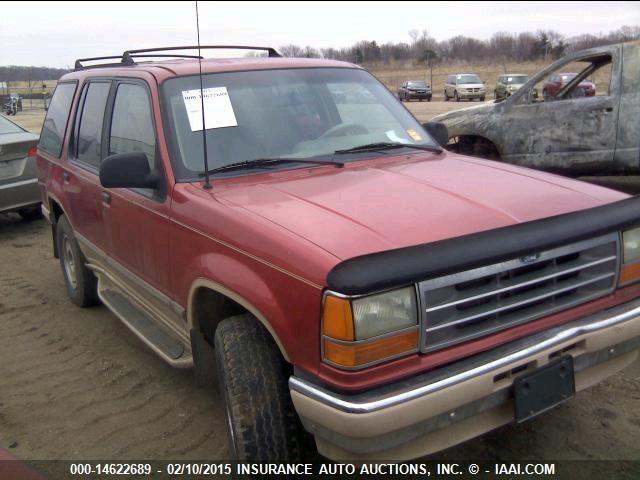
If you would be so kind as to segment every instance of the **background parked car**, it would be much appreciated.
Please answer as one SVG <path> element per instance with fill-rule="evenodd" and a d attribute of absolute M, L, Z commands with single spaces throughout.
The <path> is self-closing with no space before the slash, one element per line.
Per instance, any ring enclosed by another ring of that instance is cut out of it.
<path fill-rule="evenodd" d="M 0 115 L 0 213 L 16 211 L 25 219 L 31 220 L 41 217 L 39 190 L 37 185 L 36 162 L 36 146 L 38 142 L 38 135 L 28 132 L 6 118 Z"/>
<path fill-rule="evenodd" d="M 508 97 L 523 85 L 529 80 L 529 76 L 525 74 L 506 74 L 498 76 L 494 93 L 494 99 L 503 99 Z"/>
<path fill-rule="evenodd" d="M 452 98 L 459 102 L 462 99 L 466 99 L 470 100 L 477 99 L 484 102 L 486 94 L 486 88 L 483 82 L 477 74 L 458 74 L 454 75 L 449 75 L 446 80 L 444 91 L 445 102 Z"/>
<path fill-rule="evenodd" d="M 545 101 L 549 101 L 569 83 L 573 79 L 579 74 L 576 73 L 560 73 L 552 75 L 544 84 L 543 89 L 543 97 Z M 588 97 L 595 96 L 596 92 L 596 86 L 593 82 L 586 80 L 579 81 L 580 82 L 575 90 L 575 97 Z"/>
<path fill-rule="evenodd" d="M 417 99 L 420 101 L 424 100 L 431 101 L 432 95 L 432 91 L 431 86 L 426 84 L 426 82 L 418 80 L 410 80 L 404 82 L 398 90 L 398 98 L 402 101 L 409 101 L 413 99 Z"/>

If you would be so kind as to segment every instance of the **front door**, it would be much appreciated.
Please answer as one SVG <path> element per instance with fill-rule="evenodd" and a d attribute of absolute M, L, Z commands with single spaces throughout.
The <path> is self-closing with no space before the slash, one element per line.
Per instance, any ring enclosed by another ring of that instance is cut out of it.
<path fill-rule="evenodd" d="M 503 119 L 506 136 L 509 140 L 502 153 L 505 160 L 524 166 L 578 175 L 606 173 L 614 168 L 613 162 L 616 140 L 616 132 L 620 95 L 620 83 L 619 79 L 620 59 L 618 49 L 613 49 L 610 53 L 574 60 L 569 65 L 560 65 L 558 69 L 575 69 L 577 74 L 572 81 L 560 89 L 555 98 L 544 99 L 541 95 L 534 95 L 534 89 L 540 93 L 540 84 L 531 86 L 505 111 Z M 583 80 L 596 83 L 596 95 L 584 97 L 584 89 L 577 87 Z"/>
<path fill-rule="evenodd" d="M 115 275 L 128 287 L 128 291 L 133 293 L 148 306 L 159 308 L 163 313 L 169 297 L 168 222 L 169 200 L 166 194 L 166 182 L 162 180 L 162 187 L 155 190 L 146 189 L 102 188 L 103 206 L 110 239 L 110 267 Z M 119 81 L 115 87 L 115 94 L 109 113 L 109 122 L 105 135 L 108 148 L 108 155 L 135 152 L 145 153 L 152 172 L 161 172 L 150 92 L 145 82 L 133 81 Z"/>

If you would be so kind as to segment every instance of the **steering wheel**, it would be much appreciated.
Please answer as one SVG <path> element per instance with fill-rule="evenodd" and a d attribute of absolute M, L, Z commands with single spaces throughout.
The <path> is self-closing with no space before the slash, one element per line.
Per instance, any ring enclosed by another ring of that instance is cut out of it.
<path fill-rule="evenodd" d="M 331 138 L 335 137 L 344 136 L 350 133 L 355 134 L 364 134 L 369 133 L 368 129 L 361 125 L 350 122 L 346 123 L 342 123 L 334 126 L 325 131 L 319 138 Z"/>

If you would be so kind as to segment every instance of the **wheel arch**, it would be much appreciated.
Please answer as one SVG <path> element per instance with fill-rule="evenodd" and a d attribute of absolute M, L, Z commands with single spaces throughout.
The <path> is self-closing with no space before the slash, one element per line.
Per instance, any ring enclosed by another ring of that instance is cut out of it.
<path fill-rule="evenodd" d="M 52 232 L 52 236 L 53 252 L 54 258 L 59 258 L 59 252 L 57 242 L 57 224 L 60 216 L 65 215 L 67 219 L 71 225 L 71 219 L 62 206 L 61 202 L 56 198 L 50 194 L 47 197 L 47 201 L 49 208 L 50 215 L 48 220 L 51 222 Z"/>
<path fill-rule="evenodd" d="M 269 333 L 285 360 L 291 364 L 290 358 L 278 335 L 264 314 L 247 299 L 219 283 L 206 278 L 201 277 L 194 280 L 189 290 L 187 306 L 187 325 L 189 332 L 193 329 L 199 330 L 213 346 L 213 334 L 221 321 L 231 316 L 246 312 L 253 315 Z"/>
<path fill-rule="evenodd" d="M 498 158 L 490 158 L 494 160 L 499 160 L 503 158 L 503 153 L 500 147 L 492 140 L 481 134 L 471 133 L 466 133 L 455 136 L 458 140 L 458 153 L 464 154 L 466 153 L 471 154 L 475 153 L 463 150 L 474 145 L 483 144 L 487 147 L 492 148 L 497 154 Z"/>

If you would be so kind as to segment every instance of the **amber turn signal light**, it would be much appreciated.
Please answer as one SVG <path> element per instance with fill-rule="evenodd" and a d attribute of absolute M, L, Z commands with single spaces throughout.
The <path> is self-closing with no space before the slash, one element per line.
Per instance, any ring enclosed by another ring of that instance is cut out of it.
<path fill-rule="evenodd" d="M 632 264 L 623 265 L 620 274 L 620 284 L 625 285 L 636 281 L 640 281 L 640 262 L 630 263 Z"/>
<path fill-rule="evenodd" d="M 329 295 L 325 297 L 324 304 L 322 324 L 322 331 L 325 336 L 341 340 L 350 341 L 354 340 L 354 325 L 350 300 Z"/>
<path fill-rule="evenodd" d="M 368 341 L 361 343 L 345 344 L 334 342 L 327 338 L 323 339 L 324 355 L 325 359 L 337 365 L 345 367 L 355 367 L 367 365 L 382 360 L 397 356 L 404 353 L 411 353 L 417 351 L 419 332 L 417 328 L 411 331 L 373 341 Z"/>

